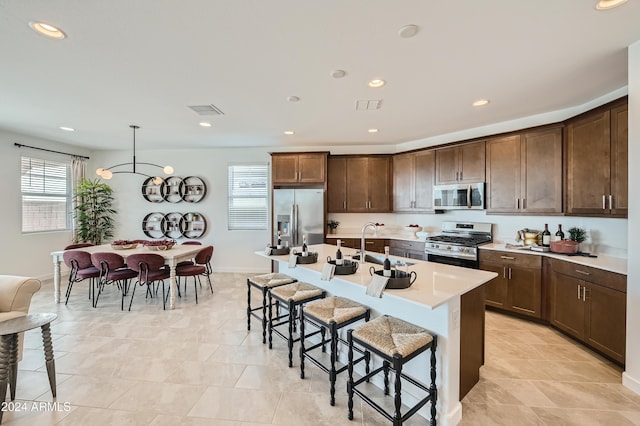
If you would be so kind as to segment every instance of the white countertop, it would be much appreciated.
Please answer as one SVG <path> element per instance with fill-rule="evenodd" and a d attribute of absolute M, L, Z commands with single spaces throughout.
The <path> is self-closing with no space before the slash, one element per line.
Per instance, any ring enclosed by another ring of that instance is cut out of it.
<path fill-rule="evenodd" d="M 480 250 L 493 250 L 543 256 L 555 258 L 561 260 L 605 270 L 612 272 L 627 275 L 627 259 L 599 254 L 595 258 L 579 256 L 570 256 L 549 252 L 540 252 L 522 249 L 507 248 L 505 244 L 501 243 L 492 243 L 479 246 Z"/>
<path fill-rule="evenodd" d="M 385 289 L 382 298 L 391 298 L 400 299 L 433 309 L 487 282 L 497 276 L 496 273 L 412 259 L 390 256 L 393 259 L 401 259 L 414 264 L 408 267 L 408 271 L 415 271 L 417 275 L 415 283 L 407 289 Z M 330 282 L 349 284 L 359 286 L 363 295 L 371 279 L 369 270 L 372 265 L 377 269 L 382 269 L 381 265 L 369 263 L 363 263 L 355 274 L 349 275 L 336 275 Z M 304 268 L 320 274 L 328 256 L 335 258 L 336 247 L 332 245 L 322 244 L 309 246 L 309 251 L 318 253 L 318 262 L 313 264 L 299 264 L 295 268 Z M 257 255 L 288 263 L 289 255 L 279 256 L 267 256 L 262 252 L 256 252 Z M 347 248 L 341 249 L 345 256 L 353 255 L 357 251 Z M 369 254 L 376 256 L 381 256 L 381 254 L 370 252 Z"/>

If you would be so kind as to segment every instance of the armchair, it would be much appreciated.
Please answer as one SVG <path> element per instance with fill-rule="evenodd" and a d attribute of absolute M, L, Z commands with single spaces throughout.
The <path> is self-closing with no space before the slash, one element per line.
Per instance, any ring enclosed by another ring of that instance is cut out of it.
<path fill-rule="evenodd" d="M 28 312 L 32 297 L 41 287 L 41 283 L 38 279 L 26 277 L 5 275 L 0 275 L 0 322 L 21 316 L 25 316 Z M 22 356 L 23 333 L 20 333 L 19 342 L 19 351 L 18 360 L 21 360 Z"/>

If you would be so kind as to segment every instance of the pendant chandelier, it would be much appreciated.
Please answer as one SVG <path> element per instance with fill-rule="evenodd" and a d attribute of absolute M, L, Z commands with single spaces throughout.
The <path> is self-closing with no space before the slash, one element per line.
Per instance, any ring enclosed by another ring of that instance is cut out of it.
<path fill-rule="evenodd" d="M 106 168 L 99 168 L 95 171 L 97 175 L 104 179 L 112 179 L 113 174 L 122 173 L 126 173 L 142 175 L 153 179 L 153 182 L 158 185 L 162 183 L 165 180 L 160 176 L 154 176 L 138 171 L 136 166 L 139 165 L 153 166 L 163 170 L 164 174 L 169 175 L 174 172 L 174 168 L 168 165 L 164 167 L 156 164 L 144 162 L 136 162 L 136 130 L 140 128 L 139 126 L 135 125 L 128 126 L 133 130 L 133 158 L 131 162 L 122 163 Z M 126 166 L 131 164 L 132 168 L 131 170 L 111 170 L 122 166 Z"/>

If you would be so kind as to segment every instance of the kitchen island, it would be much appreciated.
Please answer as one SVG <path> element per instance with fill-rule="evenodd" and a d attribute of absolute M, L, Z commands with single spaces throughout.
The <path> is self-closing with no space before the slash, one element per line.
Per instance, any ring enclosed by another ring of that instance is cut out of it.
<path fill-rule="evenodd" d="M 274 260 L 281 272 L 324 289 L 331 295 L 344 297 L 370 306 L 373 317 L 387 314 L 423 327 L 438 336 L 437 358 L 438 422 L 444 425 L 456 425 L 462 418 L 461 399 L 478 380 L 480 367 L 484 361 L 484 284 L 495 277 L 496 273 L 391 256 L 392 260 L 411 263 L 408 270 L 417 272 L 417 279 L 410 288 L 399 290 L 385 290 L 380 299 L 366 295 L 366 288 L 371 278 L 369 268 L 382 269 L 381 264 L 363 263 L 354 275 L 336 275 L 329 282 L 321 279 L 322 268 L 328 256 L 335 257 L 336 246 L 323 244 L 310 246 L 310 251 L 318 253 L 318 262 L 289 268 L 289 256 L 267 256 L 264 251 L 255 254 Z M 407 373 L 428 384 L 428 355 L 422 354 L 419 359 L 407 364 Z M 402 393 L 410 405 L 415 401 L 408 386 Z M 344 249 L 347 258 L 356 251 L 349 249 Z M 425 406 L 421 415 L 428 418 Z M 341 353 L 341 360 L 346 360 L 346 354 Z"/>

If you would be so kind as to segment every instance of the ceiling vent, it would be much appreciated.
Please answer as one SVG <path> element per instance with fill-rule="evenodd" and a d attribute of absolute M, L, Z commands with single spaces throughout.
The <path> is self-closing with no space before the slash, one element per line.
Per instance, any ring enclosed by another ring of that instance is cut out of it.
<path fill-rule="evenodd" d="M 379 100 L 357 100 L 356 103 L 356 110 L 358 111 L 373 110 L 380 109 L 381 107 L 382 101 L 381 99 Z"/>
<path fill-rule="evenodd" d="M 191 109 L 197 114 L 200 115 L 205 116 L 220 115 L 224 115 L 224 114 L 219 108 L 212 104 L 208 104 L 210 105 L 201 105 L 187 106 Z"/>

